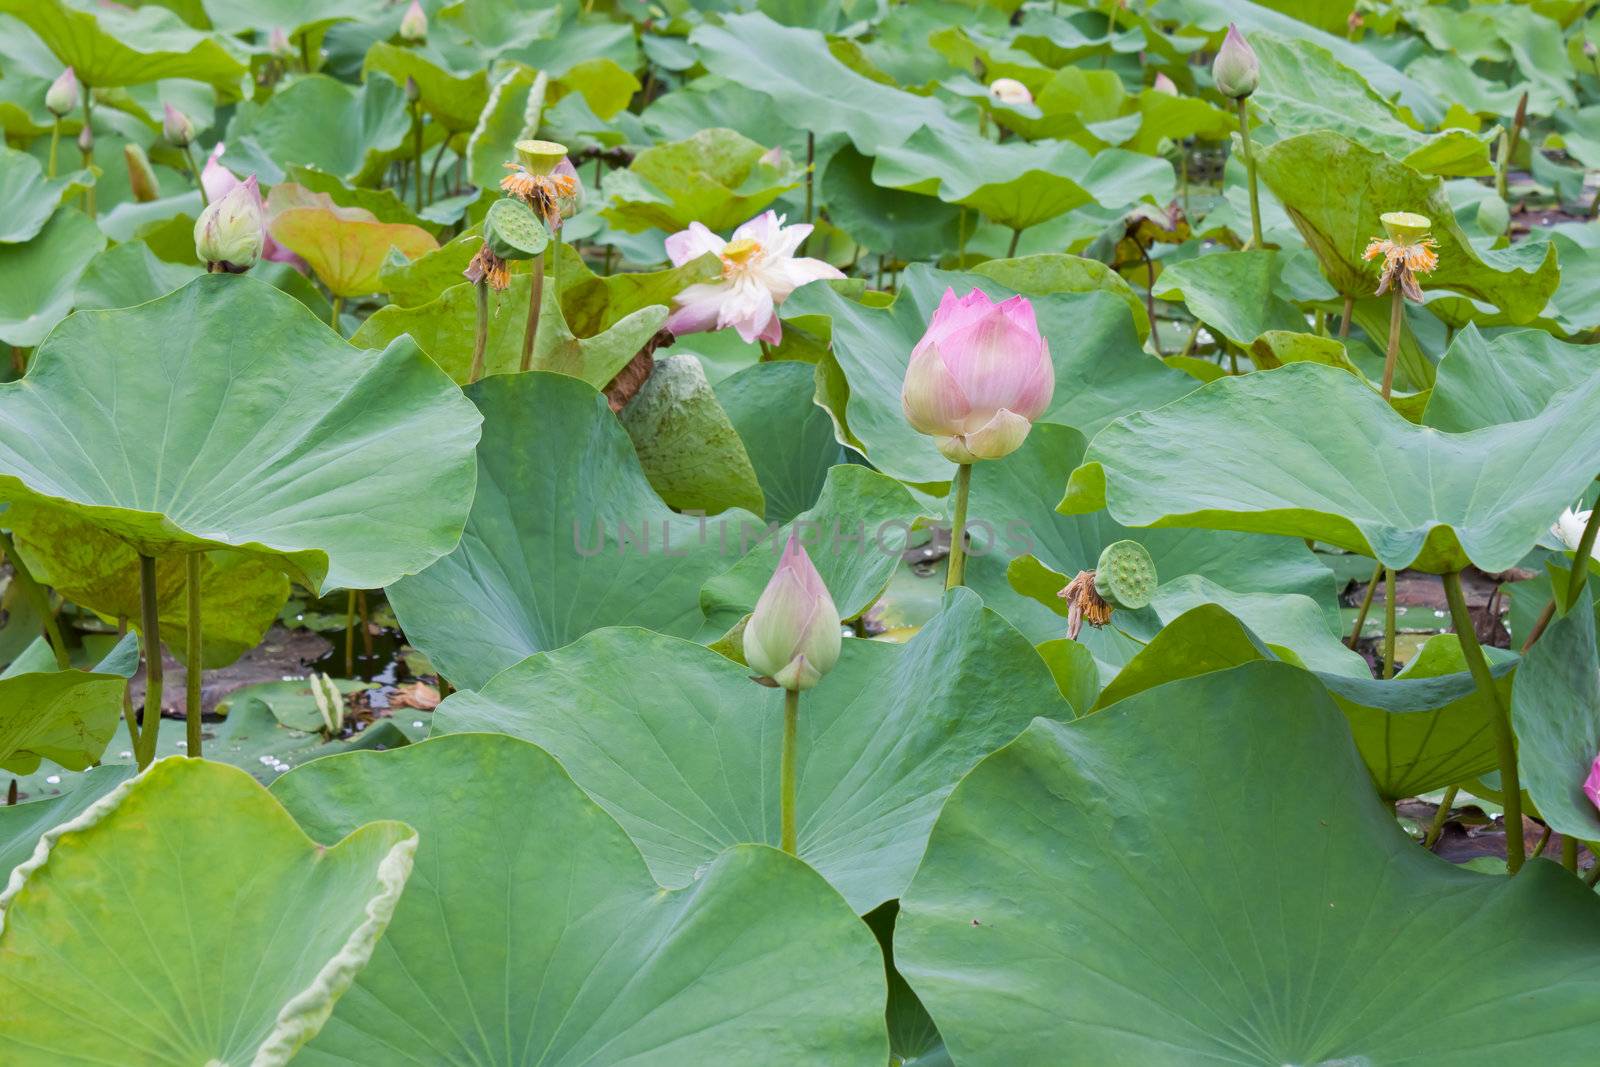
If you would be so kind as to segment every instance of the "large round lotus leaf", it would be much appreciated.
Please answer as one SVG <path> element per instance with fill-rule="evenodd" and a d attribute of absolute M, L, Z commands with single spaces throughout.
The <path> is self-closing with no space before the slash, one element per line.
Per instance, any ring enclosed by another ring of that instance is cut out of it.
<path fill-rule="evenodd" d="M 814 366 L 804 362 L 785 360 L 753 364 L 715 384 L 716 396 L 743 443 L 765 498 L 765 519 L 784 524 L 816 502 L 832 467 L 845 457 L 834 436 L 832 423 L 826 411 L 814 402 Z"/>
<path fill-rule="evenodd" d="M 1459 432 L 1537 417 L 1558 394 L 1581 385 L 1600 374 L 1593 346 L 1560 341 L 1541 330 L 1509 330 L 1487 338 L 1471 323 L 1456 336 L 1439 365 L 1437 379 L 1424 413 L 1424 423 L 1441 430 Z"/>
<path fill-rule="evenodd" d="M 467 74 L 456 75 L 418 49 L 399 46 L 381 41 L 372 45 L 365 55 L 363 75 L 376 71 L 386 74 L 395 84 L 404 85 L 410 78 L 417 85 L 421 107 L 449 130 L 452 135 L 473 130 L 489 99 L 488 76 L 482 65 Z"/>
<path fill-rule="evenodd" d="M 662 884 L 681 885 L 732 843 L 779 841 L 778 777 L 784 695 L 751 681 L 749 669 L 692 643 L 632 627 L 592 633 L 564 649 L 530 658 L 494 678 L 482 691 L 454 694 L 435 713 L 435 731 L 498 730 L 531 740 L 551 753 L 635 839 Z M 951 786 L 981 757 L 1008 741 L 1035 715 L 1070 718 L 1073 714 L 1032 645 L 968 591 L 961 591 L 906 645 L 847 639 L 839 665 L 801 699 L 798 750 L 798 854 L 824 875 L 862 913 L 900 894 L 922 854 L 926 833 Z M 618 685 L 615 664 L 624 664 L 648 685 Z"/>
<path fill-rule="evenodd" d="M 13 502 L 8 521 L 26 536 L 31 515 L 47 524 L 52 513 L 84 520 L 152 557 L 231 547 L 261 558 L 317 591 L 326 585 L 373 589 L 426 566 L 456 544 L 473 493 L 479 417 L 442 372 L 410 343 L 397 342 L 381 352 L 356 349 L 343 342 L 289 295 L 244 277 L 210 274 L 161 299 L 131 309 L 77 313 L 37 351 L 25 379 L 0 386 L 0 496 Z"/>
<path fill-rule="evenodd" d="M 1028 1063 L 1247 1064 L 1586 1062 L 1600 1034 L 1592 1004 L 1600 993 L 1600 901 L 1554 864 L 1535 861 L 1515 879 L 1460 870 L 1414 846 L 1376 797 L 1339 713 L 1314 678 L 1284 664 L 1258 663 L 1161 686 L 1069 725 L 1041 720 L 970 773 L 947 801 L 902 906 L 895 933 L 896 962 L 937 1023 L 956 1062 L 974 1067 Z"/>
<path fill-rule="evenodd" d="M 653 227 L 670 231 L 682 230 L 696 220 L 714 231 L 726 231 L 759 214 L 779 196 L 801 184 L 804 168 L 789 160 L 770 162 L 764 158 L 769 148 L 730 129 L 713 128 L 699 131 L 685 140 L 655 145 L 640 152 L 626 170 L 614 172 L 606 178 L 604 217 L 625 231 L 638 232 Z"/>
<path fill-rule="evenodd" d="M 978 287 L 998 301 L 1018 292 L 979 274 L 941 271 L 915 263 L 901 276 L 898 296 L 888 308 L 871 307 L 846 298 L 826 284 L 813 284 L 796 291 L 783 306 L 783 317 L 826 316 L 831 319 L 832 348 L 824 366 L 833 363 L 847 381 L 846 400 L 832 403 L 834 417 L 863 448 L 875 467 L 900 480 L 918 483 L 949 482 L 956 467 L 938 453 L 932 438 L 917 433 L 906 421 L 900 394 L 910 356 L 947 287 L 962 295 Z M 1042 419 L 1093 430 L 1124 413 L 1158 405 L 1186 394 L 1195 384 L 1193 379 L 1141 351 L 1134 319 L 1124 301 L 1086 278 L 1078 281 L 1087 291 L 1035 291 L 1031 297 L 1041 332 L 1050 346 L 1056 379 L 1053 402 Z"/>
<path fill-rule="evenodd" d="M 58 210 L 36 235 L 25 243 L 0 246 L 0 342 L 23 348 L 37 346 L 72 309 L 75 285 L 83 269 L 106 246 L 106 238 L 97 225 L 81 212 L 71 207 Z"/>
<path fill-rule="evenodd" d="M 320 41 L 322 31 L 335 22 L 368 18 L 381 18 L 385 5 L 384 0 L 198 0 L 215 30 L 230 34 L 259 30 L 263 25 L 281 29 L 293 44 L 298 44 L 300 38 L 309 33 Z"/>
<path fill-rule="evenodd" d="M 1247 346 L 1266 331 L 1304 331 L 1308 326 L 1306 316 L 1283 296 L 1284 288 L 1280 282 L 1285 256 L 1273 250 L 1254 250 L 1199 256 L 1164 267 L 1157 280 L 1154 292 L 1160 300 L 1184 302 L 1190 313 L 1221 335 L 1239 345 Z"/>
<path fill-rule="evenodd" d="M 32 855 L 39 839 L 45 832 L 74 818 L 106 793 L 134 775 L 136 769 L 130 764 L 111 764 L 91 768 L 83 774 L 70 790 L 47 798 L 0 807 L 0 882 L 8 881 L 12 870 Z"/>
<path fill-rule="evenodd" d="M 767 529 L 747 513 L 735 510 L 708 519 L 676 514 L 663 504 L 641 470 L 632 444 L 601 393 L 567 375 L 532 372 L 487 378 L 467 390 L 485 416 L 477 492 L 458 548 L 425 570 L 391 585 L 388 597 L 409 640 L 457 687 L 477 688 L 502 669 L 534 653 L 562 646 L 599 626 L 638 625 L 685 637 L 700 629 L 699 589 L 704 580 L 732 566 Z"/>
<path fill-rule="evenodd" d="M 516 158 L 514 146 L 517 141 L 536 138 L 549 86 L 548 75 L 522 63 L 502 59 L 503 69 L 489 89 L 488 101 L 475 123 L 465 149 L 468 179 L 479 188 L 495 188 L 506 172 L 503 164 Z"/>
<path fill-rule="evenodd" d="M 438 241 L 427 231 L 409 224 L 381 222 L 362 209 L 307 207 L 291 207 L 272 216 L 271 235 L 286 248 L 301 256 L 336 297 L 354 297 L 381 291 L 380 270 L 391 249 L 396 249 L 412 260 L 438 248 Z M 363 217 L 352 217 L 357 210 Z"/>
<path fill-rule="evenodd" d="M 26 153 L 0 146 L 0 243 L 16 243 L 29 240 L 39 232 L 66 196 L 82 187 L 75 178 L 88 182 L 86 171 L 69 178 L 47 179 L 39 162 Z"/>
<path fill-rule="evenodd" d="M 158 6 L 129 8 L 96 6 L 92 13 L 64 0 L 0 0 L 0 12 L 16 17 L 36 33 L 64 66 L 71 66 L 84 86 L 102 88 L 133 85 L 164 79 L 191 79 L 211 84 L 223 94 L 236 99 L 247 68 L 213 36 L 193 29 L 170 11 Z"/>
<path fill-rule="evenodd" d="M 150 301 L 181 287 L 205 271 L 192 263 L 171 263 L 157 256 L 150 245 L 142 240 L 113 246 L 97 255 L 78 278 L 72 306 L 78 310 L 127 307 Z"/>
<path fill-rule="evenodd" d="M 116 730 L 121 717 L 127 678 L 134 672 L 138 657 L 137 639 L 130 634 L 92 671 L 58 670 L 54 655 L 41 637 L 0 674 L 0 770 L 27 775 L 39 767 L 41 759 L 49 759 L 66 768 L 79 771 L 97 761 Z"/>
<path fill-rule="evenodd" d="M 675 296 L 690 285 L 720 279 L 722 264 L 717 254 L 708 252 L 677 267 L 645 272 L 620 271 L 609 275 L 596 275 L 572 244 L 557 243 L 555 270 L 559 280 L 561 310 L 572 331 L 583 338 L 599 335 L 643 309 L 656 305 L 670 306 Z"/>
<path fill-rule="evenodd" d="M 373 184 L 394 154 L 409 149 L 411 124 L 401 87 L 387 77 L 374 77 L 358 88 L 324 75 L 310 75 L 295 80 L 260 103 L 249 101 L 241 103 L 227 130 L 224 163 L 240 173 L 259 172 L 263 181 L 280 179 L 292 164 L 310 165 L 339 177 Z"/>
<path fill-rule="evenodd" d="M 963 209 L 932 196 L 877 186 L 871 179 L 873 160 L 847 144 L 831 155 L 814 180 L 818 196 L 827 206 L 829 222 L 847 234 L 866 251 L 913 260 L 922 257 L 935 258 L 960 245 Z M 964 224 L 975 228 L 975 219 Z"/>
<path fill-rule="evenodd" d="M 1084 514 L 1105 506 L 1117 521 L 1136 526 L 1179 526 L 1255 531 L 1310 538 L 1374 557 L 1388 566 L 1440 573 L 1459 570 L 1471 563 L 1492 574 L 1514 567 L 1544 534 L 1550 522 L 1595 477 L 1595 456 L 1600 450 L 1600 421 L 1589 417 L 1600 397 L 1600 375 L 1557 398 L 1534 418 L 1454 435 L 1409 423 L 1356 378 L 1337 368 L 1304 363 L 1217 381 L 1160 410 L 1135 413 L 1108 426 L 1091 443 L 1082 466 L 1072 474 L 1062 510 Z"/>
<path fill-rule="evenodd" d="M 807 866 L 773 849 L 743 845 L 711 859 L 693 886 L 672 893 L 660 889 L 628 835 L 576 786 L 553 757 L 523 741 L 494 733 L 438 738 L 395 753 L 359 753 L 322 760 L 279 779 L 272 791 L 315 837 L 333 841 L 368 819 L 399 818 L 416 827 L 421 837 L 417 867 L 379 949 L 320 1034 L 295 1061 L 312 1067 L 364 1063 L 426 1067 L 485 1067 L 490 1065 L 731 1064 L 755 1059 L 880 1067 L 886 1059 L 884 970 L 872 938 L 840 897 Z"/>
<path fill-rule="evenodd" d="M 1587 585 L 1567 614 L 1552 622 L 1528 654 L 1517 678 L 1510 704 L 1517 736 L 1524 788 L 1546 822 L 1559 834 L 1589 841 L 1600 840 L 1600 813 L 1582 789 L 1600 750 L 1600 660 L 1597 656 L 1593 597 Z"/>
<path fill-rule="evenodd" d="M 1329 130 L 1288 137 L 1261 150 L 1258 163 L 1261 179 L 1281 202 L 1305 240 L 1317 254 L 1327 279 L 1341 293 L 1362 297 L 1377 288 L 1377 267 L 1361 258 L 1370 239 L 1384 234 L 1379 215 L 1391 211 L 1414 211 L 1430 218 L 1439 258 L 1438 268 L 1424 279 L 1424 287 L 1447 289 L 1499 307 L 1517 323 L 1540 315 L 1557 286 L 1560 272 L 1553 247 L 1526 243 L 1499 250 L 1477 250 L 1457 226 L 1440 178 L 1426 177 L 1406 165 Z"/>
<path fill-rule="evenodd" d="M 237 769 L 201 760 L 169 759 L 119 786 L 70 821 L 47 832 L 1 893 L 0 990 L 8 1007 L 7 1025 L 0 1029 L 0 1054 L 9 1063 L 156 1065 L 245 1064 L 279 1067 L 316 1033 L 382 936 L 410 872 L 418 835 L 398 822 L 369 822 L 332 847 L 315 844 L 262 788 Z"/>

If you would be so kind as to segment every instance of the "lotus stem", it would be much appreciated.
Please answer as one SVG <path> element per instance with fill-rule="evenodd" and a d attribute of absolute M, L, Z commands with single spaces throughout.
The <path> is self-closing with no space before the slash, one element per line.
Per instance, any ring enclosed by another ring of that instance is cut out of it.
<path fill-rule="evenodd" d="M 1454 628 L 1480 696 L 1489 708 L 1495 732 L 1506 833 L 1506 859 L 1509 873 L 1516 874 L 1525 862 L 1526 847 L 1522 832 L 1521 793 L 1517 762 L 1516 742 L 1508 712 L 1501 702 L 1492 674 L 1476 636 L 1461 585 L 1459 572 L 1450 572 L 1442 576 Z"/>
<path fill-rule="evenodd" d="M 964 541 L 964 532 L 968 507 L 971 472 L 971 464 L 959 464 L 954 486 L 955 502 L 948 560 L 946 591 L 963 585 L 966 555 Z"/>
<path fill-rule="evenodd" d="M 367 596 L 366 590 L 359 590 L 357 595 L 358 613 L 364 658 L 370 663 L 373 655 L 373 645 Z"/>
<path fill-rule="evenodd" d="M 1395 573 L 1393 568 L 1384 568 L 1385 597 L 1385 628 L 1383 644 L 1383 676 L 1385 680 L 1393 678 L 1395 661 L 1396 623 Z"/>
<path fill-rule="evenodd" d="M 1573 567 L 1569 575 L 1566 603 L 1568 611 L 1584 589 L 1588 576 L 1588 562 L 1592 555 L 1600 527 L 1600 505 L 1593 509 L 1581 535 L 1574 557 Z M 1551 597 L 1522 647 L 1525 654 L 1542 635 L 1555 614 L 1556 600 L 1553 589 Z"/>
<path fill-rule="evenodd" d="M 796 810 L 797 782 L 796 766 L 799 690 L 785 689 L 784 728 L 780 772 L 780 791 L 781 849 L 792 855 L 797 855 Z"/>
<path fill-rule="evenodd" d="M 357 610 L 356 605 L 356 590 L 351 589 L 347 591 L 347 605 L 345 627 L 345 660 L 344 665 L 346 678 L 354 678 L 354 663 L 355 653 L 354 636 Z"/>
<path fill-rule="evenodd" d="M 141 728 L 137 739 L 136 754 L 139 769 L 143 770 L 153 760 L 159 730 L 162 702 L 163 677 L 164 673 L 159 628 L 159 617 L 156 562 L 153 557 L 140 553 L 140 589 L 143 649 L 146 671 L 146 684 Z"/>
<path fill-rule="evenodd" d="M 1447 788 L 1424 839 L 1424 847 L 1430 851 L 1434 848 L 1438 841 L 1458 793 L 1460 787 L 1453 785 Z"/>
<path fill-rule="evenodd" d="M 0 549 L 11 562 L 13 573 L 20 588 L 39 616 L 59 670 L 70 670 L 70 660 L 49 594 L 41 584 L 36 580 L 16 549 L 12 535 L 9 531 L 0 531 Z"/>
<path fill-rule="evenodd" d="M 435 201 L 435 194 L 436 176 L 444 153 L 449 143 L 448 137 L 440 145 L 435 155 L 432 165 L 430 166 L 427 187 L 427 198 L 430 205 Z"/>
<path fill-rule="evenodd" d="M 1337 336 L 1340 341 L 1348 339 L 1353 314 L 1354 300 L 1353 295 L 1344 295 L 1341 312 L 1340 325 Z"/>
<path fill-rule="evenodd" d="M 1547 846 L 1551 836 L 1552 830 L 1550 826 L 1546 823 L 1539 837 L 1531 854 L 1531 858 L 1537 858 L 1541 856 Z"/>
<path fill-rule="evenodd" d="M 541 311 L 547 259 L 549 255 L 548 250 L 544 256 L 535 257 L 530 282 L 530 292 L 528 316 L 524 334 L 520 365 L 520 370 L 525 372 L 531 370 Z"/>
<path fill-rule="evenodd" d="M 413 169 L 414 181 L 413 198 L 415 211 L 420 213 L 423 207 L 422 191 L 423 125 L 422 121 L 420 103 L 413 102 L 411 106 L 414 141 L 413 158 Z"/>
<path fill-rule="evenodd" d="M 1250 247 L 1259 248 L 1264 246 L 1261 224 L 1256 166 L 1249 129 L 1247 97 L 1241 97 L 1236 102 L 1239 117 L 1243 151 L 1247 172 L 1251 214 L 1252 237 Z"/>
<path fill-rule="evenodd" d="M 301 53 L 304 73 L 310 74 L 314 72 L 313 63 L 313 57 L 310 44 L 308 30 L 300 35 L 299 39 L 301 48 Z"/>
<path fill-rule="evenodd" d="M 1385 569 L 1380 562 L 1375 568 L 1372 576 L 1368 583 L 1353 627 L 1347 643 L 1351 649 L 1355 649 L 1358 645 L 1361 633 L 1374 598 L 1375 591 Z"/>
<path fill-rule="evenodd" d="M 809 224 L 813 221 L 814 199 L 813 187 L 814 151 L 814 134 L 811 130 L 807 132 L 807 161 L 806 182 L 805 221 Z"/>
<path fill-rule="evenodd" d="M 1384 400 L 1388 401 L 1391 397 L 1393 378 L 1399 352 L 1404 318 L 1404 298 L 1399 287 L 1395 286 L 1392 290 L 1391 314 L 1381 391 Z"/>
<path fill-rule="evenodd" d="M 202 552 L 191 552 L 186 557 L 187 638 L 186 643 L 186 751 L 189 756 L 199 759 L 202 755 L 202 683 L 203 679 L 202 652 L 201 571 Z"/>
<path fill-rule="evenodd" d="M 343 297 L 335 295 L 332 301 L 329 320 L 330 325 L 336 334 L 342 337 L 342 331 L 340 321 L 341 315 L 343 308 Z"/>
<path fill-rule="evenodd" d="M 1577 873 L 1578 845 L 1577 839 L 1564 833 L 1562 840 L 1562 866 L 1570 872 Z"/>
<path fill-rule="evenodd" d="M 47 168 L 47 178 L 52 179 L 57 178 L 58 160 L 58 150 L 61 126 L 60 118 L 56 117 L 53 122 Z"/>
<path fill-rule="evenodd" d="M 88 84 L 82 84 L 83 102 L 84 128 L 92 139 L 92 117 L 91 90 Z M 87 215 L 92 219 L 96 217 L 95 185 L 91 182 L 84 190 L 84 204 Z M 83 165 L 85 169 L 91 168 L 92 160 L 92 150 L 85 150 L 83 154 Z"/>
<path fill-rule="evenodd" d="M 201 169 L 196 164 L 193 152 L 192 142 L 184 146 L 184 154 L 186 162 L 194 179 L 203 207 L 209 206 L 209 199 L 204 188 Z"/>
<path fill-rule="evenodd" d="M 1012 233 L 1007 252 L 1007 258 L 1011 258 L 1015 257 L 1022 230 L 1020 227 L 1013 227 Z"/>
<path fill-rule="evenodd" d="M 476 309 L 476 325 L 473 358 L 469 375 L 469 383 L 478 381 L 483 375 L 485 370 L 485 355 L 488 327 L 488 316 L 489 302 L 487 281 L 481 278 L 475 285 Z"/>

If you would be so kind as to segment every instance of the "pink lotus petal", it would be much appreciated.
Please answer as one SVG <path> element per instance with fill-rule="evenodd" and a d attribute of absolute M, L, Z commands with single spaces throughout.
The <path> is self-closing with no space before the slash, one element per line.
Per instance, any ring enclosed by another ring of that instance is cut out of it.
<path fill-rule="evenodd" d="M 691 223 L 687 229 L 673 234 L 666 238 L 665 243 L 666 251 L 673 266 L 677 267 L 700 257 L 708 252 L 720 254 L 727 243 L 698 221 Z"/>
<path fill-rule="evenodd" d="M 675 298 L 680 305 L 669 317 L 665 325 L 667 330 L 677 336 L 700 332 L 709 332 L 719 328 L 719 319 L 727 287 L 721 283 L 702 283 L 687 287 Z"/>
<path fill-rule="evenodd" d="M 1586 780 L 1583 785 L 1583 792 L 1596 807 L 1600 810 L 1600 756 L 1597 756 L 1591 767 Z"/>
<path fill-rule="evenodd" d="M 843 272 L 825 262 L 814 258 L 804 257 L 765 262 L 760 269 L 761 278 L 772 293 L 775 302 L 781 303 L 797 288 L 815 280 L 843 278 Z"/>
<path fill-rule="evenodd" d="M 923 434 L 952 436 L 962 434 L 972 407 L 961 387 L 951 375 L 937 349 L 927 347 L 913 352 L 902 388 L 903 411 L 913 428 Z"/>
<path fill-rule="evenodd" d="M 768 210 L 740 225 L 734 231 L 731 239 L 735 241 L 747 239 L 756 241 L 765 250 L 775 247 L 779 241 L 784 219 L 778 216 L 774 210 Z"/>

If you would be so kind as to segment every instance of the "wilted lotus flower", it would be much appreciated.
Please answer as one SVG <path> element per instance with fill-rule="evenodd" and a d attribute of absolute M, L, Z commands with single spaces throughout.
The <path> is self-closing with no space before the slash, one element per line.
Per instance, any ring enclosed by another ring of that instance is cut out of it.
<path fill-rule="evenodd" d="M 665 247 L 673 266 L 680 266 L 712 251 L 722 260 L 722 280 L 688 286 L 675 299 L 677 309 L 666 322 L 666 329 L 676 335 L 734 327 L 745 342 L 760 340 L 776 345 L 782 338 L 782 327 L 775 309 L 798 287 L 817 279 L 844 277 L 842 272 L 821 260 L 793 255 L 814 228 L 809 224 L 784 225 L 784 218 L 769 210 L 739 226 L 727 242 L 698 222 L 666 238 Z"/>
<path fill-rule="evenodd" d="M 57 117 L 63 117 L 74 109 L 80 98 L 80 87 L 73 68 L 69 65 L 50 86 L 45 97 L 45 103 L 48 110 Z"/>
<path fill-rule="evenodd" d="M 160 197 L 159 184 L 147 155 L 139 143 L 129 142 L 124 145 L 124 157 L 130 183 L 130 190 L 137 202 L 152 202 Z"/>
<path fill-rule="evenodd" d="M 841 619 L 827 588 L 798 539 L 791 533 L 775 572 L 758 601 L 742 637 L 746 663 L 763 677 L 771 679 L 780 688 L 797 691 L 813 688 L 836 663 L 842 648 Z"/>
<path fill-rule="evenodd" d="M 1585 796 L 1600 810 L 1600 756 L 1597 756 L 1582 787 Z"/>
<path fill-rule="evenodd" d="M 1154 78 L 1153 89 L 1158 92 L 1172 96 L 1178 96 L 1179 92 L 1177 86 L 1170 77 L 1163 72 L 1158 72 Z"/>
<path fill-rule="evenodd" d="M 1258 88 L 1260 72 L 1259 60 L 1243 34 L 1231 23 L 1213 65 L 1213 79 L 1217 89 L 1224 96 L 1237 100 L 1250 96 Z"/>
<path fill-rule="evenodd" d="M 504 191 L 523 200 L 535 210 L 553 233 L 558 231 L 562 220 L 571 217 L 582 208 L 583 188 L 576 169 L 567 157 L 567 147 L 557 143 L 539 140 L 524 140 L 516 143 L 517 161 L 504 164 L 513 172 L 502 178 L 500 185 Z"/>
<path fill-rule="evenodd" d="M 991 98 L 1004 105 L 1013 107 L 1033 103 L 1033 97 L 1026 85 L 1015 79 L 1007 77 L 994 79 L 988 88 Z"/>
<path fill-rule="evenodd" d="M 244 273 L 261 258 L 266 238 L 266 214 L 256 177 L 252 175 L 221 198 L 211 203 L 201 214 L 194 227 L 197 256 L 211 269 L 235 273 Z"/>
<path fill-rule="evenodd" d="M 1053 397 L 1054 373 L 1047 344 L 1039 332 L 1031 302 L 1020 295 L 996 304 L 978 288 L 960 299 L 948 288 L 924 335 L 913 350 L 901 393 L 907 421 L 919 432 L 936 437 L 940 452 L 957 464 L 1000 458 L 1020 448 L 1035 420 L 1043 414 Z"/>
<path fill-rule="evenodd" d="M 1431 222 L 1427 217 L 1408 212 L 1390 212 L 1379 216 L 1388 238 L 1372 238 L 1363 255 L 1365 261 L 1382 256 L 1384 261 L 1376 295 L 1382 295 L 1395 285 L 1406 298 L 1416 302 L 1423 302 L 1424 296 L 1416 277 L 1417 273 L 1429 273 L 1437 267 L 1438 257 L 1433 250 L 1435 243 L 1428 232 Z"/>
<path fill-rule="evenodd" d="M 428 20 L 425 12 L 418 0 L 413 0 L 402 18 L 399 28 L 399 36 L 406 41 L 416 43 L 424 42 L 427 36 L 428 28 Z"/>
<path fill-rule="evenodd" d="M 169 144 L 178 148 L 185 148 L 194 140 L 195 132 L 192 122 L 187 116 L 170 104 L 164 103 L 163 135 Z"/>
<path fill-rule="evenodd" d="M 1579 512 L 1567 507 L 1551 529 L 1552 534 L 1570 551 L 1575 551 L 1579 548 L 1584 530 L 1592 515 L 1592 511 Z"/>

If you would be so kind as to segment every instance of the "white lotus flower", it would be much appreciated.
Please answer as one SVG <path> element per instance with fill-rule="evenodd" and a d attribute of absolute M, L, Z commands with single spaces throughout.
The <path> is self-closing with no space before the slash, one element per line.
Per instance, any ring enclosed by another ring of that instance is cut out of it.
<path fill-rule="evenodd" d="M 1552 534 L 1570 551 L 1575 552 L 1578 548 L 1585 528 L 1590 519 L 1592 511 L 1576 511 L 1568 507 L 1551 527 Z"/>
<path fill-rule="evenodd" d="M 722 278 L 717 282 L 691 284 L 675 297 L 677 307 L 665 325 L 674 336 L 716 330 L 732 326 L 746 343 L 759 339 L 776 345 L 783 335 L 776 309 L 794 289 L 813 280 L 845 277 L 841 271 L 818 259 L 793 255 L 814 228 L 809 224 L 784 225 L 784 218 L 769 210 L 739 226 L 727 242 L 697 221 L 666 239 L 666 250 L 674 266 L 680 266 L 711 251 L 722 259 Z"/>
<path fill-rule="evenodd" d="M 1026 85 L 1015 79 L 1007 77 L 994 79 L 988 88 L 990 96 L 998 102 L 1013 107 L 1029 104 L 1033 103 L 1033 97 Z"/>

